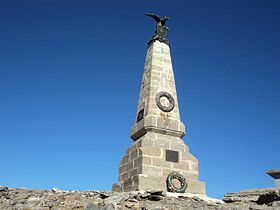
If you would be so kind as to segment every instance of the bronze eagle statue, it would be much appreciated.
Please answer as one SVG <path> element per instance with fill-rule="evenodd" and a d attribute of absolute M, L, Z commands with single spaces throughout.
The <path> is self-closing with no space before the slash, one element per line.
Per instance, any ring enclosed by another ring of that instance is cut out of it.
<path fill-rule="evenodd" d="M 163 17 L 165 18 L 159 18 L 161 17 L 153 13 L 145 13 L 144 15 L 152 17 L 157 23 L 158 24 L 162 26 L 165 26 L 166 21 L 170 18 L 166 16 Z"/>
<path fill-rule="evenodd" d="M 160 42 L 162 42 L 168 45 L 170 44 L 169 40 L 166 37 L 166 35 L 169 29 L 166 25 L 165 27 L 166 21 L 170 18 L 166 16 L 164 16 L 164 18 L 162 18 L 159 16 L 153 13 L 146 13 L 143 15 L 153 18 L 157 23 L 155 33 L 148 43 L 149 46 L 154 42 L 157 40 Z"/>

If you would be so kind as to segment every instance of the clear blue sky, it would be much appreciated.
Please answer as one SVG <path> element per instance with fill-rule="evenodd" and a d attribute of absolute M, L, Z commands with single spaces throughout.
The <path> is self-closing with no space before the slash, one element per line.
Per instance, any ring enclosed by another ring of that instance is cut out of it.
<path fill-rule="evenodd" d="M 280 0 L 236 0 L 232 1 L 216 0 L 133 1 L 129 0 L 108 1 L 72 0 L 0 0 L 0 150 L 1 154 L 0 185 L 12 187 L 18 187 L 50 189 L 54 187 L 65 189 L 111 189 L 111 185 L 117 181 L 119 161 L 132 142 L 128 133 L 134 122 L 148 40 L 154 33 L 154 22 L 142 13 L 151 12 L 170 16 L 168 37 L 171 42 L 172 56 L 180 108 L 181 118 L 187 127 L 188 133 L 183 139 L 200 162 L 200 179 L 206 182 L 208 196 L 221 197 L 227 192 L 235 192 L 243 189 L 269 187 L 275 186 L 273 180 L 264 173 L 267 169 L 280 168 L 280 30 Z"/>

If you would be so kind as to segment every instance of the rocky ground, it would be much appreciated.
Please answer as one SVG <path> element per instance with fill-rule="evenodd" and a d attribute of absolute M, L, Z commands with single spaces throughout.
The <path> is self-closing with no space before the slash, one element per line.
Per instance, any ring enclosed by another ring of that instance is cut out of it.
<path fill-rule="evenodd" d="M 280 194 L 275 195 L 270 192 L 266 193 L 270 199 L 266 202 L 258 202 L 259 196 L 252 199 L 243 195 L 229 194 L 224 199 L 227 203 L 217 199 L 211 199 L 205 196 L 187 194 L 165 193 L 167 192 L 156 191 L 116 192 L 86 191 L 68 191 L 60 190 L 55 188 L 51 190 L 42 190 L 16 189 L 4 187 L 0 187 L 0 210 L 66 210 L 70 209 L 83 210 L 163 210 L 202 210 L 200 209 L 235 210 L 243 209 L 258 210 L 266 209 L 273 210 L 280 209 L 279 200 Z M 263 198 L 263 201 L 267 199 Z"/>

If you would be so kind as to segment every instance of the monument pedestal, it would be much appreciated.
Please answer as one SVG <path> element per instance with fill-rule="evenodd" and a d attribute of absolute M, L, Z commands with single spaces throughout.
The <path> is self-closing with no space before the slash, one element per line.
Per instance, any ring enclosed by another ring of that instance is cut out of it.
<path fill-rule="evenodd" d="M 136 122 L 131 130 L 131 138 L 135 141 L 126 152 L 120 163 L 119 169 L 118 186 L 121 191 L 148 190 L 167 190 L 166 179 L 171 172 L 177 172 L 185 177 L 187 185 L 186 192 L 200 194 L 205 194 L 205 186 L 204 182 L 199 181 L 198 166 L 198 161 L 190 152 L 188 147 L 181 138 L 185 135 L 185 127 L 180 118 L 175 82 L 170 53 L 170 49 L 168 45 L 157 40 L 150 44 L 147 52 L 142 83 L 138 105 L 136 118 Z"/>
<path fill-rule="evenodd" d="M 166 179 L 169 174 L 174 171 L 178 172 L 186 178 L 187 186 L 186 192 L 190 193 L 205 194 L 205 186 L 203 182 L 198 181 L 198 160 L 190 153 L 188 148 L 180 138 L 176 137 L 171 138 L 168 135 L 155 133 L 148 133 L 138 140 L 126 151 L 126 155 L 122 158 L 119 170 L 119 183 L 122 191 L 145 190 L 159 190 L 166 191 Z"/>

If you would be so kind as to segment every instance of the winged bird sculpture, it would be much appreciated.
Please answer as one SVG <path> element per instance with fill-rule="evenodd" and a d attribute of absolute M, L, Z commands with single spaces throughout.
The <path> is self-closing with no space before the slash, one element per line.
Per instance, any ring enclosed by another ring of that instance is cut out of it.
<path fill-rule="evenodd" d="M 166 16 L 163 17 L 165 18 L 159 18 L 161 17 L 153 13 L 145 13 L 144 15 L 152 17 L 159 25 L 164 26 L 165 26 L 166 21 L 170 18 Z"/>
<path fill-rule="evenodd" d="M 155 33 L 151 39 L 148 43 L 148 45 L 150 45 L 155 41 L 157 40 L 166 44 L 169 45 L 169 42 L 167 38 L 166 39 L 166 34 L 169 29 L 165 25 L 166 21 L 170 18 L 166 16 L 163 17 L 165 18 L 159 18 L 161 17 L 153 13 L 145 13 L 144 15 L 152 18 L 157 22 L 156 29 Z"/>

